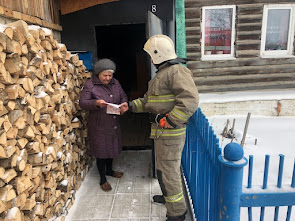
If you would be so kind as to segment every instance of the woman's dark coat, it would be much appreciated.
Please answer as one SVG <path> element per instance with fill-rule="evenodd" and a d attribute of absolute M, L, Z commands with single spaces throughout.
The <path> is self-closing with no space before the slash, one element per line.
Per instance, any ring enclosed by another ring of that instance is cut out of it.
<path fill-rule="evenodd" d="M 117 157 L 122 149 L 122 144 L 121 131 L 119 121 L 120 116 L 116 115 L 106 114 L 106 107 L 102 108 L 96 106 L 96 101 L 101 99 L 109 103 L 120 104 L 128 101 L 128 99 L 119 82 L 119 81 L 113 78 L 108 85 L 104 85 L 95 74 L 92 78 L 87 81 L 81 93 L 79 104 L 82 109 L 89 111 L 88 126 L 88 134 L 91 154 L 97 158 L 105 159 Z"/>

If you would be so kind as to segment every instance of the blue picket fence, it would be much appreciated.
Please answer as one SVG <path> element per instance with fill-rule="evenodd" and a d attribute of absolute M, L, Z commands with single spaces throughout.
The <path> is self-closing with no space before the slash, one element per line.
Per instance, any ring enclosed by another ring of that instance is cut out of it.
<path fill-rule="evenodd" d="M 291 221 L 292 206 L 295 205 L 295 162 L 293 167 L 292 178 L 290 185 L 282 185 L 284 162 L 284 155 L 280 156 L 276 189 L 272 188 L 268 190 L 269 155 L 265 156 L 264 178 L 260 190 L 252 187 L 253 161 L 254 157 L 250 156 L 248 160 L 243 156 L 243 152 L 242 148 L 239 144 L 233 143 L 227 145 L 224 150 L 224 155 L 222 155 L 222 151 L 219 145 L 219 141 L 208 121 L 206 117 L 199 108 L 190 120 L 187 129 L 187 138 L 183 152 L 182 163 L 182 167 L 189 193 L 191 199 L 195 217 L 199 221 L 239 221 L 241 207 L 248 207 L 248 220 L 252 221 L 253 217 L 252 210 L 253 207 L 260 207 L 260 221 L 264 221 L 265 213 L 265 207 L 275 207 L 274 216 L 274 221 L 278 221 L 280 206 L 289 206 L 286 214 L 284 220 Z M 243 169 L 248 164 L 248 185 L 243 187 Z"/>

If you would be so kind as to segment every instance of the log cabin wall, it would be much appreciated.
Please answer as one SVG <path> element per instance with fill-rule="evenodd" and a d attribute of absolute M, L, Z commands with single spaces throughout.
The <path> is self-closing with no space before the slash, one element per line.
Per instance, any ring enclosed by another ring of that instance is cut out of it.
<path fill-rule="evenodd" d="M 212 0 L 185 0 L 186 31 L 187 51 L 187 57 L 192 60 L 188 63 L 188 67 L 192 70 L 194 78 L 200 92 L 205 93 L 233 91 L 272 89 L 295 88 L 295 63 L 294 50 L 291 57 L 285 58 L 264 58 L 260 57 L 261 31 L 262 26 L 263 10 L 265 4 L 294 4 L 294 1 L 285 1 L 279 2 L 275 0 L 238 0 L 234 1 L 230 0 L 222 0 L 217 2 Z M 201 15 L 203 6 L 215 6 L 218 5 L 236 5 L 235 34 L 235 45 L 234 47 L 236 60 L 222 60 L 206 61 L 201 59 Z"/>
<path fill-rule="evenodd" d="M 60 0 L 0 0 L 0 24 L 7 24 L 13 22 L 17 20 L 22 20 L 28 23 L 28 24 L 32 24 L 48 28 L 53 30 L 54 37 L 55 37 L 59 43 L 61 38 L 60 35 L 60 31 L 62 31 L 62 27 L 60 25 L 60 19 L 59 15 L 60 11 Z"/>
<path fill-rule="evenodd" d="M 59 0 L 0 0 L 0 6 L 19 12 L 32 16 L 36 17 L 51 23 L 59 24 L 59 15 L 60 5 Z"/>

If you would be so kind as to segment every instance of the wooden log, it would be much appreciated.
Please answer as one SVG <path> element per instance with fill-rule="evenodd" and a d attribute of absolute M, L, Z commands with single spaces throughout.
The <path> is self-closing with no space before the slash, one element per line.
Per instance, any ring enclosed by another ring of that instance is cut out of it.
<path fill-rule="evenodd" d="M 6 170 L 2 167 L 0 167 L 0 178 L 4 175 L 5 171 Z"/>
<path fill-rule="evenodd" d="M 30 177 L 26 176 L 20 176 L 18 177 L 12 182 L 11 183 L 17 191 L 17 193 L 18 195 L 24 192 L 29 189 L 32 185 L 32 183 L 30 179 Z"/>
<path fill-rule="evenodd" d="M 17 207 L 21 209 L 25 206 L 26 198 L 27 198 L 27 194 L 24 192 L 19 194 L 12 200 L 12 206 Z"/>
<path fill-rule="evenodd" d="M 25 206 L 21 209 L 24 210 L 31 210 L 36 204 L 35 198 L 35 194 L 33 194 L 29 197 L 28 197 L 25 203 Z"/>
<path fill-rule="evenodd" d="M 0 188 L 0 198 L 3 202 L 7 202 L 15 198 L 16 196 L 16 194 L 13 188 L 13 186 L 8 184 L 8 185 L 5 186 Z"/>
<path fill-rule="evenodd" d="M 16 120 L 23 116 L 24 112 L 21 110 L 13 110 L 11 111 L 10 111 L 8 116 L 9 120 L 10 125 L 11 124 L 15 123 L 15 121 L 18 121 Z"/>
<path fill-rule="evenodd" d="M 13 80 L 9 72 L 8 71 L 7 72 L 5 67 L 4 64 L 0 63 L 0 83 L 7 85 L 8 84 L 13 84 Z"/>
<path fill-rule="evenodd" d="M 23 44 L 21 47 L 21 51 L 22 55 L 26 55 L 30 52 L 29 51 L 27 44 Z"/>
<path fill-rule="evenodd" d="M 37 167 L 33 167 L 32 170 L 32 178 L 36 178 L 37 176 L 41 176 L 41 171 L 42 173 L 41 167 L 35 166 Z"/>
<path fill-rule="evenodd" d="M 22 149 L 27 145 L 28 141 L 29 140 L 25 138 L 21 138 L 17 140 L 17 144 L 16 145 L 21 149 Z"/>
<path fill-rule="evenodd" d="M 0 147 L 0 159 L 2 159 L 6 158 L 6 153 L 4 148 L 1 144 Z"/>
<path fill-rule="evenodd" d="M 1 178 L 5 183 L 10 183 L 8 182 L 17 176 L 17 175 L 16 171 L 13 169 L 9 169 L 7 170 L 6 170 L 4 174 Z"/>
<path fill-rule="evenodd" d="M 6 53 L 2 52 L 0 52 L 0 61 L 3 65 L 5 63 L 6 57 L 7 56 Z"/>
<path fill-rule="evenodd" d="M 18 207 L 13 207 L 11 208 L 7 211 L 7 213 L 5 219 L 5 220 L 9 221 L 13 221 L 22 220 L 22 216 L 20 211 Z"/>
<path fill-rule="evenodd" d="M 22 20 L 17 20 L 19 21 L 13 22 L 8 24 L 8 26 L 12 27 L 16 27 L 16 29 L 17 29 L 21 32 L 23 36 L 27 38 L 29 33 L 29 29 L 27 24 L 26 22 Z"/>
<path fill-rule="evenodd" d="M 17 83 L 22 85 L 22 86 L 27 92 L 32 93 L 34 92 L 34 87 L 32 79 L 27 77 L 23 77 L 25 78 L 19 78 L 17 81 Z"/>
<path fill-rule="evenodd" d="M 12 127 L 7 131 L 6 136 L 7 134 L 7 139 L 16 139 L 18 132 L 18 128 L 14 127 Z"/>
<path fill-rule="evenodd" d="M 8 38 L 13 39 L 13 35 L 14 31 L 13 28 L 6 25 L 1 25 L 0 30 L 1 32 L 5 33 Z"/>
<path fill-rule="evenodd" d="M 37 216 L 42 217 L 44 214 L 44 207 L 42 203 L 38 202 L 37 202 L 33 210 L 34 217 L 35 216 Z"/>
<path fill-rule="evenodd" d="M 14 168 L 16 165 L 18 154 L 16 153 L 14 154 L 9 158 L 3 159 L 2 158 L 1 163 L 2 167 L 4 167 L 6 169 Z"/>
<path fill-rule="evenodd" d="M 53 51 L 53 58 L 56 59 L 62 59 L 63 57 L 63 56 L 60 50 L 58 49 L 54 50 Z"/>
<path fill-rule="evenodd" d="M 2 130 L 1 132 L 0 130 L 0 145 L 3 145 L 5 148 L 7 145 L 7 139 L 6 132 Z"/>
<path fill-rule="evenodd" d="M 45 39 L 41 41 L 41 46 L 47 51 L 52 51 L 52 46 L 50 42 L 46 39 Z"/>
<path fill-rule="evenodd" d="M 45 160 L 44 161 L 45 156 L 44 156 L 43 152 L 39 152 L 38 154 L 29 154 L 28 157 L 28 161 L 31 165 L 35 166 L 33 165 L 42 165 Z"/>
<path fill-rule="evenodd" d="M 5 65 L 4 63 L 6 70 L 10 73 L 15 73 L 19 71 L 20 71 L 21 61 L 20 55 L 17 53 L 13 53 L 8 55 L 7 56 L 5 61 Z"/>
<path fill-rule="evenodd" d="M 35 40 L 41 39 L 40 38 L 40 33 L 39 29 L 40 31 L 40 26 L 33 25 L 29 25 L 28 28 L 29 33 L 33 36 Z"/>
<path fill-rule="evenodd" d="M 8 38 L 6 40 L 6 49 L 4 50 L 5 52 L 14 54 L 15 53 L 19 55 L 21 55 L 21 45 L 18 41 L 12 40 Z"/>
<path fill-rule="evenodd" d="M 70 58 L 70 60 L 74 65 L 78 66 L 79 62 L 79 59 L 78 54 L 72 54 Z"/>
<path fill-rule="evenodd" d="M 16 106 L 16 102 L 14 101 L 8 101 L 7 105 L 6 106 L 7 110 L 11 112 L 12 111 L 14 110 Z M 1 102 L 3 107 L 3 102 L 1 101 L 0 104 Z"/>
<path fill-rule="evenodd" d="M 6 205 L 1 199 L 0 202 L 0 213 L 4 212 L 5 210 L 6 212 Z"/>
<path fill-rule="evenodd" d="M 33 139 L 35 136 L 35 132 L 34 134 L 33 127 L 31 126 L 25 126 L 27 127 L 21 130 L 18 130 L 18 134 L 20 137 L 24 137 L 29 139 Z"/>
<path fill-rule="evenodd" d="M 24 129 L 26 126 L 26 120 L 22 117 L 18 118 L 13 124 L 13 126 L 19 130 Z"/>
<path fill-rule="evenodd" d="M 40 146 L 41 146 L 40 142 L 33 141 L 33 142 L 28 143 L 26 146 L 28 153 L 29 154 L 37 153 L 41 152 L 41 150 Z"/>
<path fill-rule="evenodd" d="M 29 65 L 36 66 L 34 67 L 39 67 L 40 68 L 41 63 L 42 65 L 43 60 L 39 54 L 35 55 L 35 57 L 30 61 Z"/>
<path fill-rule="evenodd" d="M 7 38 L 9 38 L 9 36 L 5 33 L 4 32 L 5 29 L 2 28 L 3 31 L 0 31 L 0 39 L 1 51 L 6 50 L 7 43 L 5 42 L 7 42 Z M 11 28 L 11 30 L 13 36 L 13 31 Z M 10 39 L 12 40 L 12 36 Z"/>
<path fill-rule="evenodd" d="M 26 168 L 27 158 L 28 154 L 26 149 L 22 149 L 20 152 L 19 156 L 17 157 L 16 168 L 17 171 L 22 171 Z"/>
<path fill-rule="evenodd" d="M 14 28 L 13 31 L 13 40 L 14 40 L 20 43 L 20 45 L 22 45 L 26 42 L 26 38 L 25 37 L 19 28 Z"/>

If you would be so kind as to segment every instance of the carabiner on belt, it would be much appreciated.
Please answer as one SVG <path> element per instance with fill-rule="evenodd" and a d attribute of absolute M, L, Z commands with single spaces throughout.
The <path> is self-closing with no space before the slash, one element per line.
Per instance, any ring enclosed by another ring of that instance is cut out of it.
<path fill-rule="evenodd" d="M 155 139 L 157 139 L 162 135 L 164 128 L 162 127 L 161 126 L 161 130 L 158 135 L 158 130 L 160 125 L 158 119 L 158 118 L 160 115 L 161 114 L 157 114 L 155 118 L 155 122 L 157 126 L 155 133 Z"/>

